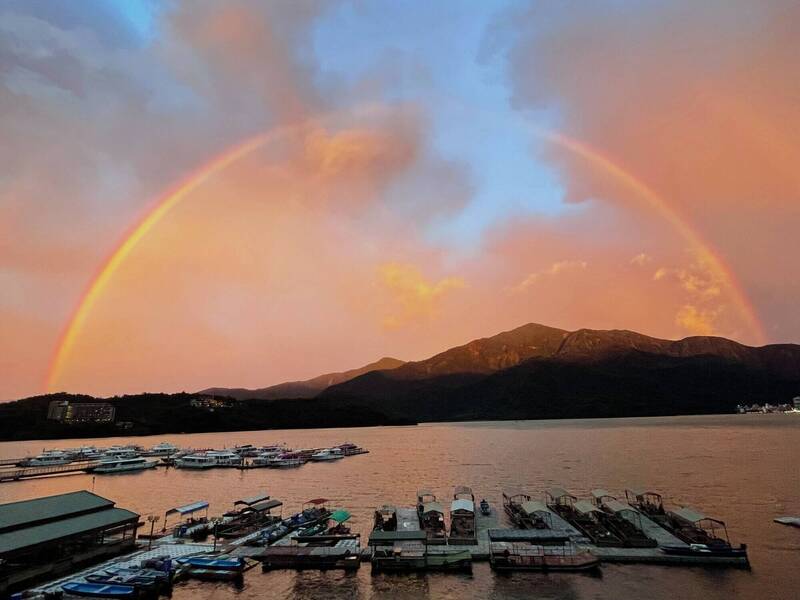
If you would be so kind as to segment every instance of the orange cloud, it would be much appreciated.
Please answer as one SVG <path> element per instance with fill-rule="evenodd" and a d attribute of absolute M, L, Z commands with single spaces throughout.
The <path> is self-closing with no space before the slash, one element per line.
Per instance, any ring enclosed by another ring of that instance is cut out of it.
<path fill-rule="evenodd" d="M 519 283 L 512 288 L 514 291 L 521 292 L 540 281 L 544 277 L 553 277 L 565 272 L 585 270 L 589 264 L 585 261 L 578 261 L 562 260 L 552 264 L 550 267 L 542 271 L 532 273 L 528 275 Z"/>
<path fill-rule="evenodd" d="M 388 290 L 400 310 L 395 314 L 387 316 L 383 319 L 383 326 L 388 329 L 395 329 L 412 322 L 428 320 L 435 317 L 438 310 L 438 306 L 444 295 L 453 290 L 465 288 L 465 281 L 459 277 L 447 277 L 435 282 L 427 280 L 417 268 L 412 265 L 399 263 L 385 263 L 378 268 L 379 283 Z"/>

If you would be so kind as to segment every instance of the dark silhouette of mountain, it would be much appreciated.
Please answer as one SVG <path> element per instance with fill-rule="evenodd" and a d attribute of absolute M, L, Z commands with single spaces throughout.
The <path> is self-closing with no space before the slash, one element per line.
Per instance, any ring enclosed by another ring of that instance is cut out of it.
<path fill-rule="evenodd" d="M 286 382 L 259 389 L 229 388 L 209 388 L 198 393 L 226 396 L 242 400 L 249 399 L 312 398 L 328 387 L 344 382 L 372 371 L 394 369 L 403 365 L 404 361 L 389 357 L 384 357 L 379 360 L 359 368 L 341 372 L 324 374 L 307 380 Z"/>
<path fill-rule="evenodd" d="M 751 347 L 720 337 L 698 336 L 675 341 L 659 339 L 624 330 L 601 331 L 584 329 L 572 332 L 530 324 L 492 337 L 475 340 L 422 361 L 408 363 L 392 371 L 374 371 L 326 389 L 320 397 L 379 406 L 390 414 L 411 416 L 418 421 L 443 420 L 550 418 L 731 412 L 738 403 L 785 402 L 800 390 L 800 346 L 788 344 Z"/>

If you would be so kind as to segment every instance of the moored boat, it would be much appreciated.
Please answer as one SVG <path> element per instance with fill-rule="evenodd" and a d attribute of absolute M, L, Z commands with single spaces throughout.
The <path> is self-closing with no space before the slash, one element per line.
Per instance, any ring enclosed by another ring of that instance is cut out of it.
<path fill-rule="evenodd" d="M 341 459 L 345 456 L 343 452 L 340 448 L 327 448 L 329 449 L 324 449 L 311 455 L 310 460 L 313 461 L 329 461 Z"/>
<path fill-rule="evenodd" d="M 155 459 L 149 460 L 143 457 L 137 457 L 135 458 L 130 458 L 111 460 L 107 460 L 101 461 L 99 465 L 93 468 L 91 472 L 102 474 L 109 474 L 140 471 L 158 467 L 159 460 Z"/>
<path fill-rule="evenodd" d="M 110 584 L 73 581 L 65 583 L 60 587 L 63 591 L 69 594 L 86 597 L 105 598 L 134 598 L 138 596 L 138 590 L 133 586 Z"/>
<path fill-rule="evenodd" d="M 189 454 L 191 455 L 184 456 L 175 460 L 175 467 L 183 469 L 207 469 L 216 467 L 217 463 L 215 459 L 204 454 Z"/>

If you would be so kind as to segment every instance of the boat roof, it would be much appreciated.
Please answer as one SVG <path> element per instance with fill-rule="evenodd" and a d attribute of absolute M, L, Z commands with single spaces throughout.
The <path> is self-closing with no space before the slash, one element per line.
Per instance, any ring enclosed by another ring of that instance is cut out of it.
<path fill-rule="evenodd" d="M 319 505 L 329 502 L 329 500 L 325 498 L 318 498 L 307 501 L 306 504 Z"/>
<path fill-rule="evenodd" d="M 462 499 L 454 499 L 451 504 L 451 512 L 454 512 L 458 510 L 468 511 L 469 512 L 474 513 L 474 502 L 470 500 Z"/>
<path fill-rule="evenodd" d="M 522 496 L 530 499 L 530 495 L 520 490 L 516 489 L 511 489 L 513 490 L 508 490 L 503 492 L 504 496 L 510 499 L 518 496 Z"/>
<path fill-rule="evenodd" d="M 238 500 L 234 502 L 234 506 L 243 505 L 250 506 L 269 499 L 271 497 L 267 494 L 261 494 L 255 496 Z"/>
<path fill-rule="evenodd" d="M 708 520 L 723 524 L 720 520 L 709 517 L 694 508 L 688 507 L 681 507 L 670 512 L 671 514 L 687 522 L 695 524 L 704 520 Z"/>
<path fill-rule="evenodd" d="M 628 504 L 615 499 L 603 502 L 603 507 L 609 510 L 614 513 L 617 513 L 626 511 L 630 511 L 638 513 L 638 511 L 634 508 Z"/>
<path fill-rule="evenodd" d="M 594 512 L 601 513 L 603 512 L 590 502 L 587 500 L 580 500 L 576 502 L 575 501 L 574 506 L 575 510 L 583 514 L 588 514 Z"/>
<path fill-rule="evenodd" d="M 551 487 L 546 490 L 546 492 L 551 498 L 558 499 L 564 497 L 576 498 L 563 488 L 559 487 Z"/>
<path fill-rule="evenodd" d="M 116 503 L 88 491 L 76 491 L 29 500 L 17 501 L 0 505 L 0 532 L 32 526 L 50 520 L 66 518 L 113 507 Z"/>
<path fill-rule="evenodd" d="M 591 494 L 595 499 L 599 500 L 605 497 L 615 498 L 615 497 L 606 490 L 601 488 L 591 490 Z"/>
<path fill-rule="evenodd" d="M 200 501 L 178 507 L 170 509 L 164 515 L 168 515 L 176 513 L 183 515 L 192 513 L 209 507 L 209 501 Z"/>
<path fill-rule="evenodd" d="M 524 512 L 529 515 L 539 512 L 549 512 L 549 510 L 545 504 L 541 501 L 537 500 L 530 500 L 522 503 L 521 507 Z"/>
<path fill-rule="evenodd" d="M 424 488 L 417 491 L 417 495 L 418 497 L 427 496 L 435 496 L 435 495 L 430 489 Z"/>
<path fill-rule="evenodd" d="M 434 502 L 428 502 L 423 504 L 422 508 L 423 508 L 422 512 L 423 514 L 431 512 L 436 512 L 444 514 L 444 510 L 441 504 L 437 502 L 433 501 Z"/>
<path fill-rule="evenodd" d="M 330 517 L 330 519 L 338 523 L 342 523 L 350 519 L 352 515 L 348 511 L 340 509 L 334 512 Z"/>
<path fill-rule="evenodd" d="M 281 501 L 275 499 L 271 499 L 266 501 L 253 504 L 248 506 L 254 510 L 259 512 L 269 510 L 283 505 Z"/>
<path fill-rule="evenodd" d="M 638 498 L 647 495 L 653 495 L 661 498 L 661 494 L 656 492 L 650 491 L 643 487 L 628 487 L 625 491 L 634 497 Z"/>
<path fill-rule="evenodd" d="M 462 495 L 473 495 L 473 490 L 468 486 L 459 485 L 454 488 L 454 496 Z"/>

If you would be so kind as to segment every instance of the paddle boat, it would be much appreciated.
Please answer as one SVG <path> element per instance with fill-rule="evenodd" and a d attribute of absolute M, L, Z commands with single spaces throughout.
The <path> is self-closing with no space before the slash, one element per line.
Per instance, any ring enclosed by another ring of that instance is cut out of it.
<path fill-rule="evenodd" d="M 482 499 L 480 503 L 480 510 L 482 515 L 487 516 L 491 514 L 491 511 L 490 506 L 486 499 Z"/>

